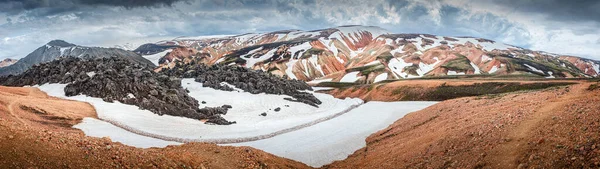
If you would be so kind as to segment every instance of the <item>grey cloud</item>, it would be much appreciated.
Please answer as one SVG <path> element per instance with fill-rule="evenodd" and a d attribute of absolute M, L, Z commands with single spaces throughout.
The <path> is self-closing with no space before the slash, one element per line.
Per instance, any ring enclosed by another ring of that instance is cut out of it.
<path fill-rule="evenodd" d="M 73 11 L 83 7 L 97 6 L 99 5 L 121 7 L 129 8 L 142 7 L 151 7 L 170 6 L 175 3 L 181 1 L 188 1 L 186 0 L 0 0 L 0 13 L 3 12 L 9 14 L 17 14 L 24 11 L 35 10 L 41 9 L 42 14 L 53 14 L 62 12 Z"/>
<path fill-rule="evenodd" d="M 192 36 L 222 34 L 239 34 L 251 32 L 266 32 L 287 29 L 313 30 L 349 24 L 357 24 L 378 26 L 395 33 L 425 33 L 449 36 L 470 36 L 486 38 L 527 48 L 531 46 L 534 30 L 528 29 L 506 17 L 494 15 L 488 12 L 481 13 L 471 12 L 468 8 L 453 6 L 443 3 L 439 6 L 439 16 L 434 17 L 430 6 L 421 1 L 407 0 L 373 0 L 368 2 L 359 0 L 224 0 L 172 0 L 164 1 L 120 0 L 94 0 L 90 1 L 80 0 L 58 0 L 34 1 L 0 0 L 0 17 L 6 12 L 7 4 L 18 11 L 28 10 L 21 15 L 9 16 L 13 21 L 0 26 L 0 34 L 11 38 L 4 43 L 0 38 L 0 58 L 8 56 L 21 56 L 52 39 L 64 39 L 70 42 L 83 45 L 95 45 L 101 42 L 118 42 L 123 40 L 159 36 Z M 517 2 L 517 0 L 508 0 L 508 4 L 517 11 L 536 12 L 561 20 L 555 15 L 567 15 L 562 12 L 542 11 L 540 7 L 532 7 L 526 6 L 546 1 Z M 598 35 L 600 33 L 575 24 L 568 29 Z M 502 1 L 488 0 L 481 0 L 492 6 Z M 74 16 L 76 20 L 64 20 L 60 16 Z M 578 17 L 579 20 L 593 21 L 592 17 Z M 596 37 L 585 40 L 594 45 Z M 382 20 L 394 18 L 393 22 L 382 22 Z M 546 28 L 553 25 L 540 22 Z M 431 0 L 438 2 L 446 2 L 443 0 Z M 552 32 L 543 34 L 551 36 Z"/>
<path fill-rule="evenodd" d="M 550 20 L 569 21 L 589 21 L 600 22 L 600 1 L 596 0 L 491 0 L 497 5 L 506 6 L 516 11 L 533 13 L 542 14 L 546 14 Z"/>

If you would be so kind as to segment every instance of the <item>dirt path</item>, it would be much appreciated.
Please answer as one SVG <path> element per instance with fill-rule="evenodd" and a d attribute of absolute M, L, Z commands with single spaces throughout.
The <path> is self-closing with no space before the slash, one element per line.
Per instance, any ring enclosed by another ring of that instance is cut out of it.
<path fill-rule="evenodd" d="M 107 119 L 98 118 L 98 119 L 135 134 L 162 140 L 183 143 L 206 143 L 223 144 L 227 144 L 247 142 L 261 140 L 271 138 L 283 134 L 296 131 L 305 128 L 315 125 L 319 123 L 327 121 L 347 113 L 356 108 L 357 108 L 365 103 L 353 105 L 346 109 L 340 112 L 308 122 L 295 126 L 283 129 L 270 133 L 261 135 L 239 138 L 215 139 L 188 139 L 176 137 L 171 137 L 152 133 L 133 128 L 123 123 Z"/>
<path fill-rule="evenodd" d="M 573 100 L 578 98 L 578 96 L 581 97 L 579 90 L 564 96 L 560 96 L 551 100 L 549 100 L 541 106 L 538 110 L 534 110 L 534 113 L 530 117 L 530 118 L 523 121 L 510 132 L 507 138 L 512 140 L 504 144 L 500 145 L 493 151 L 498 154 L 492 154 L 495 156 L 496 164 L 504 164 L 512 168 L 517 168 L 519 164 L 519 155 L 524 153 L 524 151 L 531 140 L 531 136 L 536 134 L 533 133 L 537 128 L 542 127 L 541 125 L 544 121 L 553 118 L 551 117 L 557 113 L 554 111 L 561 107 L 563 107 L 573 102 Z"/>
<path fill-rule="evenodd" d="M 21 123 L 27 126 L 28 126 L 28 124 L 16 114 L 13 108 L 14 105 L 22 100 L 22 99 L 20 96 L 19 98 L 11 101 L 7 106 L 9 114 L 19 121 Z M 30 88 L 29 91 L 27 95 L 25 96 L 31 96 L 32 91 Z"/>

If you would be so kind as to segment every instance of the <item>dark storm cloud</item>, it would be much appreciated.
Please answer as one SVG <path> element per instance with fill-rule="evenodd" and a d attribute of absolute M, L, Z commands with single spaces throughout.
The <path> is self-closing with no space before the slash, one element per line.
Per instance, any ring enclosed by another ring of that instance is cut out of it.
<path fill-rule="evenodd" d="M 494 0 L 495 4 L 509 7 L 516 11 L 527 12 L 537 14 L 543 14 L 547 15 L 549 20 L 568 21 L 591 21 L 600 22 L 600 0 Z"/>
<path fill-rule="evenodd" d="M 32 50 L 53 39 L 64 39 L 73 43 L 90 46 L 119 44 L 127 41 L 147 38 L 210 35 L 230 35 L 254 32 L 267 32 L 288 29 L 313 30 L 345 25 L 362 25 L 379 26 L 393 33 L 425 33 L 449 36 L 469 36 L 486 38 L 523 47 L 560 53 L 578 54 L 588 56 L 595 55 L 600 52 L 600 29 L 600 9 L 600 0 L 428 0 L 162 0 L 0 0 L 0 59 L 7 57 L 22 57 Z"/>
<path fill-rule="evenodd" d="M 96 6 L 100 5 L 109 6 L 123 7 L 127 8 L 144 7 L 150 7 L 171 6 L 173 3 L 187 0 L 0 0 L 0 12 L 11 14 L 17 14 L 24 11 L 39 9 L 44 9 L 44 13 L 50 14 L 76 10 L 81 7 Z"/>
<path fill-rule="evenodd" d="M 170 6 L 174 3 L 183 0 L 79 0 L 81 4 L 92 5 L 103 5 L 116 6 L 120 6 L 128 8 L 138 7 L 142 7 L 163 6 Z"/>

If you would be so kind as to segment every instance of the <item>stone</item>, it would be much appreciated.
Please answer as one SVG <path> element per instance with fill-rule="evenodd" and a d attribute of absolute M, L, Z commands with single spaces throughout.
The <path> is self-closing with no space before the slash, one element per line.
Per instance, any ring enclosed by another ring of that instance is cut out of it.
<path fill-rule="evenodd" d="M 196 64 L 192 65 L 188 64 L 177 64 L 171 69 L 163 70 L 163 73 L 172 77 L 187 78 L 193 78 L 198 82 L 202 83 L 204 87 L 210 87 L 218 90 L 231 91 L 235 91 L 230 85 L 234 86 L 238 89 L 254 94 L 264 93 L 271 94 L 283 94 L 293 97 L 290 101 L 294 101 L 307 104 L 313 106 L 318 107 L 322 102 L 310 93 L 304 92 L 301 90 L 313 90 L 309 85 L 302 81 L 285 79 L 271 74 L 267 72 L 254 70 L 238 66 L 230 65 L 213 65 L 209 66 L 202 64 Z M 221 85 L 226 82 L 228 85 Z"/>
<path fill-rule="evenodd" d="M 154 72 L 152 68 L 145 65 L 135 64 L 128 60 L 114 57 L 110 58 L 88 59 L 84 59 L 71 57 L 56 60 L 34 66 L 23 73 L 15 76 L 0 77 L 0 84 L 7 86 L 41 85 L 47 83 L 69 83 L 65 88 L 65 96 L 85 95 L 102 99 L 108 102 L 118 101 L 127 104 L 134 105 L 159 115 L 168 115 L 184 117 L 200 120 L 201 119 L 206 119 L 215 124 L 233 124 L 219 116 L 227 113 L 227 109 L 231 108 L 231 106 L 199 109 L 199 105 L 198 101 L 191 97 L 186 90 L 181 87 L 181 79 L 177 77 L 171 77 L 165 74 Z M 91 79 L 86 72 L 95 72 L 96 74 Z M 69 78 L 73 76 L 74 74 L 76 78 Z M 65 72 L 69 69 L 69 73 Z M 130 94 L 134 96 L 130 98 Z"/>

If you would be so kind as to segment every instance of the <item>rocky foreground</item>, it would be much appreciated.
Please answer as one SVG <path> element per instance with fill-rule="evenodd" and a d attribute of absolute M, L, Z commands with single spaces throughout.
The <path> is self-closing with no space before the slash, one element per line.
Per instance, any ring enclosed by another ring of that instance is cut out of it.
<path fill-rule="evenodd" d="M 60 99 L 48 96 L 36 88 L 10 87 L 0 87 L 0 168 L 310 168 L 305 165 L 294 161 L 278 157 L 250 147 L 224 147 L 213 144 L 197 143 L 186 144 L 181 146 L 170 146 L 162 149 L 154 148 L 144 149 L 136 148 L 113 142 L 108 138 L 95 138 L 85 136 L 83 132 L 71 127 L 85 117 L 94 118 L 96 114 L 93 107 L 86 103 Z"/>
<path fill-rule="evenodd" d="M 68 84 L 65 89 L 66 96 L 74 96 L 82 94 L 88 96 L 101 98 L 105 101 L 110 102 L 117 101 L 127 104 L 134 105 L 160 115 L 168 115 L 186 117 L 194 119 L 208 119 L 207 123 L 221 124 L 225 125 L 235 123 L 226 120 L 219 115 L 226 114 L 229 106 L 204 108 L 200 109 L 198 101 L 188 95 L 186 90 L 182 88 L 180 79 L 153 72 L 152 69 L 144 65 L 133 63 L 125 59 L 113 57 L 111 58 L 102 58 L 90 60 L 85 60 L 78 58 L 66 58 L 35 66 L 23 73 L 16 76 L 11 76 L 0 78 L 0 84 L 7 86 L 26 86 L 41 85 L 49 83 L 55 83 Z"/>
<path fill-rule="evenodd" d="M 283 94 L 291 96 L 285 100 L 300 102 L 317 107 L 322 102 L 312 94 L 298 90 L 312 90 L 310 86 L 301 81 L 284 79 L 267 73 L 234 66 L 224 66 L 216 65 L 212 66 L 198 65 L 182 67 L 157 73 L 153 71 L 153 67 L 133 62 L 126 59 L 117 57 L 90 59 L 84 59 L 69 57 L 34 66 L 25 72 L 15 76 L 0 77 L 0 84 L 7 86 L 28 86 L 41 85 L 49 83 L 56 83 L 67 84 L 65 91 L 66 96 L 83 95 L 100 98 L 108 102 L 116 101 L 131 105 L 135 105 L 159 115 L 167 115 L 178 116 L 201 120 L 207 120 L 206 123 L 225 125 L 236 123 L 227 120 L 222 117 L 232 107 L 228 105 L 223 105 L 219 107 L 210 107 L 200 108 L 197 100 L 188 95 L 187 89 L 182 88 L 181 78 L 194 78 L 199 82 L 203 83 L 204 87 L 209 87 L 221 90 L 233 91 L 233 87 L 255 94 L 261 93 L 278 94 Z"/>
<path fill-rule="evenodd" d="M 600 167 L 600 104 L 600 82 L 582 81 L 578 84 L 535 91 L 522 91 L 513 93 L 461 98 L 444 101 L 425 109 L 407 115 L 386 129 L 373 134 L 366 140 L 368 146 L 357 151 L 347 159 L 322 167 L 326 168 L 596 168 Z M 88 104 L 51 98 L 34 88 L 12 88 L 0 87 L 0 168 L 34 167 L 65 168 L 115 168 L 119 167 L 142 168 L 309 168 L 306 165 L 271 155 L 249 147 L 223 147 L 212 144 L 193 143 L 159 149 L 139 149 L 112 142 L 108 137 L 102 139 L 87 137 L 80 131 L 70 127 L 84 117 L 95 117 L 93 110 Z"/>

